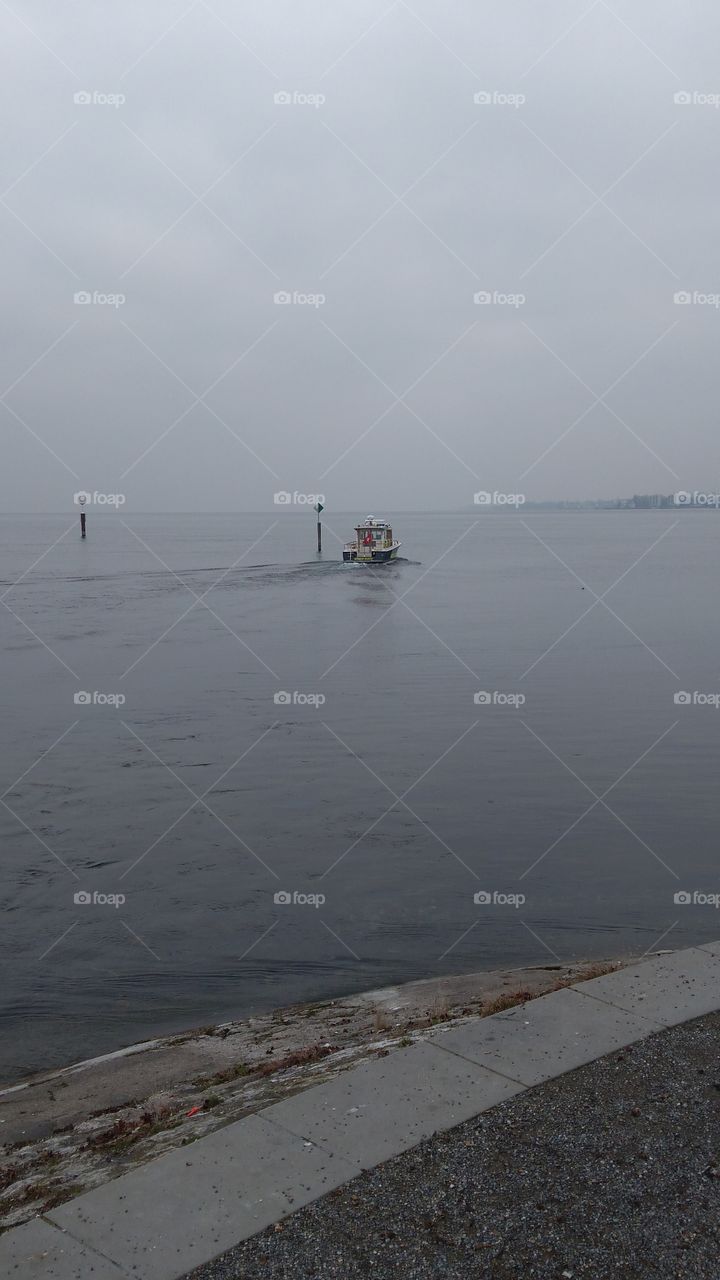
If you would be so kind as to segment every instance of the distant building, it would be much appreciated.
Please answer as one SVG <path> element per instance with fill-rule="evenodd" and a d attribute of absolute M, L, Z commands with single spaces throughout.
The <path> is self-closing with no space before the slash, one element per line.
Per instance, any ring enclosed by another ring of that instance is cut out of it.
<path fill-rule="evenodd" d="M 635 494 L 632 500 L 628 500 L 627 505 L 640 509 L 666 508 L 674 505 L 673 495 L 653 494 Z"/>

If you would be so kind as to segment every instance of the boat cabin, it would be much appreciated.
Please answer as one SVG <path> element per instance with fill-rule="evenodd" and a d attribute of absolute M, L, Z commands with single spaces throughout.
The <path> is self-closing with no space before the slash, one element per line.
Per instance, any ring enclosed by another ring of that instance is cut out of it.
<path fill-rule="evenodd" d="M 368 516 L 365 521 L 355 527 L 356 540 L 345 545 L 343 556 L 344 561 L 380 562 L 394 558 L 400 544 L 393 536 L 392 528 L 387 522 Z"/>

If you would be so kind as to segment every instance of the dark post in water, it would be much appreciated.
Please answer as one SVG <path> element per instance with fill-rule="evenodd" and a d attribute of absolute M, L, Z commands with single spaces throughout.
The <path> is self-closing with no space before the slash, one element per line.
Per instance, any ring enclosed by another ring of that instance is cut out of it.
<path fill-rule="evenodd" d="M 84 505 L 86 500 L 85 497 L 80 497 L 79 500 L 81 507 L 80 519 L 81 535 L 82 540 L 86 537 L 86 513 L 84 509 Z"/>
<path fill-rule="evenodd" d="M 315 507 L 315 509 L 318 515 L 317 528 L 317 550 L 319 554 L 322 552 L 322 527 L 320 519 L 320 514 L 324 508 L 322 503 L 318 502 Z"/>

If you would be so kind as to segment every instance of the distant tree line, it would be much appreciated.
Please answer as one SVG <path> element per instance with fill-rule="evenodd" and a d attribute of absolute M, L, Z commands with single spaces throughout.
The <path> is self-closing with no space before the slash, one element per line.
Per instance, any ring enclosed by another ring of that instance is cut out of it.
<path fill-rule="evenodd" d="M 704 491 L 680 491 L 670 494 L 633 494 L 632 497 L 606 499 L 568 500 L 536 502 L 525 500 L 524 509 L 539 510 L 562 510 L 579 511 L 583 510 L 680 509 L 684 507 L 700 509 L 720 507 L 720 495 Z"/>

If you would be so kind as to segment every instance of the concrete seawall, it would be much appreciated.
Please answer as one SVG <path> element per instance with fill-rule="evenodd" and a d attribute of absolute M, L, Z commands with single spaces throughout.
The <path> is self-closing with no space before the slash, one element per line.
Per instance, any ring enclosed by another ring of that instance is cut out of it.
<path fill-rule="evenodd" d="M 427 1036 L 435 1026 L 462 1026 L 464 1022 L 619 966 L 620 961 L 569 966 L 555 965 L 457 975 L 375 990 L 336 1000 L 285 1008 L 247 1021 L 209 1026 L 150 1041 L 39 1075 L 0 1091 L 0 1229 L 15 1225 L 81 1192 L 100 1185 L 160 1155 L 364 1062 Z"/>

